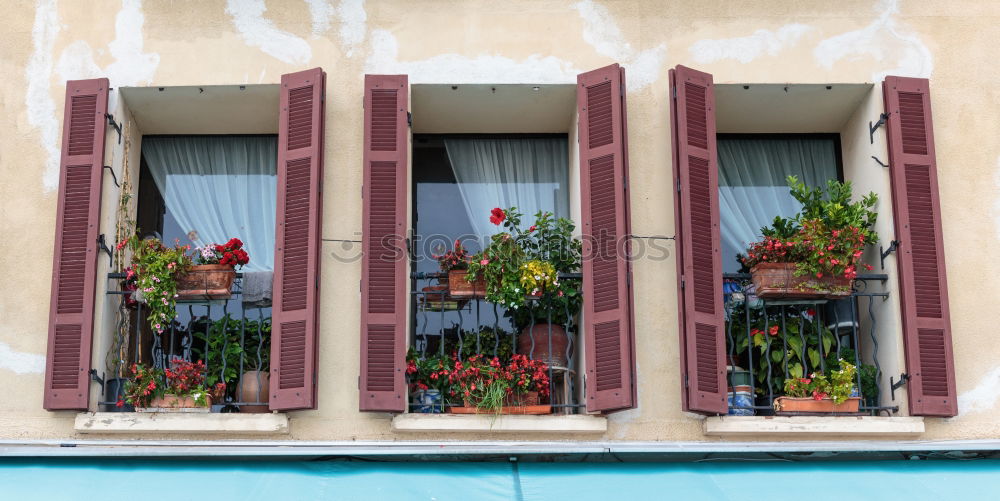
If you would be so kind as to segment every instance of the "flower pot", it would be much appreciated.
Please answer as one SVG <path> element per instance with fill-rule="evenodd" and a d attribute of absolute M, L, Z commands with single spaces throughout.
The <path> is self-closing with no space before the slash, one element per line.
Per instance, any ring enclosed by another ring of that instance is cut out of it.
<path fill-rule="evenodd" d="M 467 270 L 450 270 L 448 280 L 449 294 L 454 297 L 465 298 L 484 298 L 486 294 L 486 285 L 485 278 L 480 278 L 473 282 L 469 282 L 466 278 Z"/>
<path fill-rule="evenodd" d="M 177 276 L 177 301 L 215 299 L 229 299 L 231 295 L 231 287 L 236 274 L 232 265 L 209 264 L 207 265 L 193 265 L 187 272 Z"/>
<path fill-rule="evenodd" d="M 754 399 L 752 395 L 750 386 L 735 386 L 731 389 L 735 390 L 727 393 L 728 405 L 728 415 L 741 416 L 753 416 L 756 411 L 752 408 L 754 404 Z"/>
<path fill-rule="evenodd" d="M 238 384 L 236 397 L 239 402 L 259 402 L 263 405 L 240 405 L 239 409 L 241 413 L 265 413 L 269 412 L 269 407 L 267 403 L 269 400 L 269 372 L 263 371 L 247 371 L 242 374 Z"/>
<path fill-rule="evenodd" d="M 734 367 L 730 366 L 728 369 L 728 384 L 730 387 L 741 386 L 749 386 L 751 383 L 751 375 L 749 371 L 739 367 Z"/>
<path fill-rule="evenodd" d="M 104 401 L 112 403 L 103 405 L 105 412 L 134 412 L 135 410 L 133 406 L 124 401 L 125 397 L 125 393 L 124 388 L 129 379 L 123 378 L 110 378 L 105 381 L 104 389 L 105 393 Z M 118 401 L 124 402 L 121 407 L 117 406 Z"/>
<path fill-rule="evenodd" d="M 522 393 L 517 393 L 509 395 L 505 398 L 503 406 L 499 409 L 482 409 L 477 406 L 475 402 L 464 400 L 462 407 L 452 407 L 448 409 L 448 413 L 459 414 L 496 414 L 519 415 L 533 415 L 550 414 L 552 409 L 550 404 L 542 404 L 540 394 L 536 391 L 530 391 Z"/>
<path fill-rule="evenodd" d="M 567 359 L 566 352 L 568 344 L 568 336 L 562 325 L 546 323 L 538 323 L 533 326 L 528 326 L 523 329 L 518 337 L 517 352 L 535 360 L 540 360 L 552 367 L 567 367 Z M 551 331 L 551 352 L 549 335 Z"/>
<path fill-rule="evenodd" d="M 171 394 L 167 394 L 162 397 L 151 400 L 149 406 L 145 408 L 136 408 L 136 412 L 210 412 L 211 402 L 211 397 L 206 394 L 207 406 L 200 406 L 195 403 L 194 397 L 181 397 Z"/>
<path fill-rule="evenodd" d="M 420 413 L 443 413 L 442 393 L 436 389 L 419 390 L 414 396 L 415 404 L 414 411 Z"/>
<path fill-rule="evenodd" d="M 860 397 L 850 397 L 841 404 L 835 404 L 831 398 L 827 397 L 818 400 L 810 397 L 791 397 L 783 396 L 775 399 L 774 406 L 777 415 L 802 415 L 819 414 L 842 413 L 849 413 L 853 414 L 859 412 L 860 401 Z"/>
<path fill-rule="evenodd" d="M 841 276 L 831 276 L 825 275 L 820 278 L 809 276 L 795 276 L 796 263 L 758 263 L 751 271 L 755 294 L 759 297 L 765 299 L 816 299 L 823 298 L 838 299 L 851 295 L 851 279 Z"/>
<path fill-rule="evenodd" d="M 461 300 L 453 298 L 450 294 L 447 279 L 444 285 L 430 286 L 421 289 L 422 293 L 419 298 L 419 302 L 423 310 L 428 311 L 452 311 L 462 309 L 469 300 L 461 299 Z"/>

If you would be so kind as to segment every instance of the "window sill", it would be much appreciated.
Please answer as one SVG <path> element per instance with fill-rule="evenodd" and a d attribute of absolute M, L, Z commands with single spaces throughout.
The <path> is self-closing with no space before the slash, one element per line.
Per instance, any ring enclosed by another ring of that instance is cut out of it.
<path fill-rule="evenodd" d="M 580 415 L 549 415 L 545 416 L 529 415 L 503 415 L 496 417 L 489 415 L 462 415 L 405 413 L 395 416 L 392 421 L 392 430 L 399 432 L 476 432 L 525 433 L 530 432 L 545 433 L 604 434 L 607 430 L 607 418 L 602 416 Z"/>
<path fill-rule="evenodd" d="M 870 436 L 874 437 L 889 436 L 914 436 L 922 434 L 925 430 L 923 417 L 915 417 L 829 416 L 831 417 L 815 416 L 782 417 L 774 416 L 713 416 L 705 419 L 703 429 L 705 435 L 720 436 L 755 435 L 753 436 L 807 435 Z"/>
<path fill-rule="evenodd" d="M 242 414 L 236 413 L 134 413 L 85 412 L 77 414 L 74 425 L 75 431 L 86 434 L 131 434 L 138 433 L 161 434 L 219 434 L 266 435 L 285 434 L 289 433 L 288 416 L 283 413 Z"/>

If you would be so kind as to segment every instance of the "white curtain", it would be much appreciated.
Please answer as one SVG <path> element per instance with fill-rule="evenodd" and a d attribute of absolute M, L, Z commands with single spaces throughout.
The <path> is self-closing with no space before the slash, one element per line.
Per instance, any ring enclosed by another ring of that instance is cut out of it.
<path fill-rule="evenodd" d="M 568 144 L 566 138 L 507 138 L 485 139 L 445 138 L 444 143 L 464 204 L 475 231 L 484 245 L 492 234 L 501 230 L 489 221 L 490 210 L 496 207 L 504 208 L 515 207 L 525 216 L 523 222 L 529 225 L 538 211 L 551 211 L 557 217 L 569 217 L 568 182 Z"/>
<path fill-rule="evenodd" d="M 737 253 L 744 253 L 748 244 L 760 238 L 760 228 L 771 224 L 775 216 L 791 217 L 802 207 L 789 193 L 786 177 L 793 174 L 808 186 L 825 186 L 828 179 L 837 179 L 836 145 L 833 139 L 817 138 L 734 139 L 720 138 L 717 142 L 718 155 L 721 232 L 723 248 L 723 269 L 727 272 L 736 272 L 740 266 L 735 257 Z"/>
<path fill-rule="evenodd" d="M 242 269 L 248 272 L 273 270 L 276 206 L 276 177 L 277 141 L 275 136 L 151 136 L 143 139 L 142 146 L 144 156 L 156 185 L 164 199 L 167 210 L 188 235 L 196 235 L 195 244 L 222 243 L 233 237 L 240 238 L 250 256 L 250 262 Z"/>

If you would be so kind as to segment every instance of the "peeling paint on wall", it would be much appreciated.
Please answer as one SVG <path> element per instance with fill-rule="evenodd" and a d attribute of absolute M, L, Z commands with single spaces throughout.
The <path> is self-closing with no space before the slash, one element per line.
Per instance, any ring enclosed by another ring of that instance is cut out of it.
<path fill-rule="evenodd" d="M 103 68 L 99 67 L 95 61 L 93 49 L 84 41 L 75 41 L 62 51 L 56 68 L 63 80 L 90 78 L 108 77 L 113 87 L 138 85 L 152 81 L 161 58 L 158 53 L 143 53 L 144 42 L 143 35 L 144 18 L 141 0 L 123 0 L 121 9 L 115 17 L 115 37 L 108 45 L 108 50 L 115 61 Z"/>
<path fill-rule="evenodd" d="M 905 34 L 893 16 L 899 13 L 898 0 L 883 0 L 876 8 L 884 9 L 876 20 L 862 29 L 844 33 L 821 41 L 813 51 L 814 57 L 821 66 L 830 69 L 841 59 L 856 59 L 866 56 L 873 57 L 878 63 L 895 61 L 896 67 L 872 73 L 872 82 L 879 82 L 887 75 L 929 78 L 933 69 L 933 58 L 930 51 L 916 35 Z"/>
<path fill-rule="evenodd" d="M 330 28 L 330 19 L 335 11 L 334 7 L 330 4 L 328 0 L 305 0 L 309 9 L 312 25 L 312 30 L 313 36 L 319 36 Z"/>
<path fill-rule="evenodd" d="M 282 61 L 291 64 L 304 64 L 309 62 L 312 57 L 311 47 L 304 39 L 285 31 L 278 29 L 271 20 L 264 18 L 264 14 L 267 9 L 263 0 L 227 0 L 226 13 L 230 16 L 235 27 L 247 44 L 251 46 L 258 47 L 265 53 Z"/>
<path fill-rule="evenodd" d="M 584 22 L 583 39 L 599 53 L 615 60 L 627 68 L 627 87 L 629 91 L 637 91 L 655 82 L 664 70 L 664 60 L 666 56 L 666 44 L 661 44 L 637 53 L 626 41 L 614 19 L 606 8 L 590 0 L 584 0 L 573 5 Z"/>
<path fill-rule="evenodd" d="M 371 52 L 365 63 L 365 72 L 375 74 L 407 74 L 411 83 L 574 83 L 580 71 L 569 62 L 550 56 L 532 55 L 525 59 L 518 61 L 503 56 L 486 54 L 470 57 L 457 54 L 443 54 L 419 61 L 398 61 L 398 41 L 391 32 L 384 30 L 374 30 L 371 35 Z"/>
<path fill-rule="evenodd" d="M 969 413 L 987 411 L 993 409 L 998 399 L 1000 399 L 1000 392 L 997 391 L 1000 386 L 1000 367 L 995 367 L 982 378 L 976 387 L 958 396 L 958 410 L 960 417 Z"/>
<path fill-rule="evenodd" d="M 50 80 L 52 72 L 54 44 L 59 31 L 57 4 L 55 0 L 37 0 L 32 31 L 32 52 L 25 70 L 25 75 L 27 83 L 26 100 L 27 117 L 29 124 L 40 131 L 41 143 L 47 154 L 42 177 L 44 191 L 50 192 L 58 189 L 60 156 L 59 135 L 60 123 L 56 116 L 55 103 L 51 95 Z"/>
<path fill-rule="evenodd" d="M 732 59 L 745 64 L 750 62 L 764 54 L 771 56 L 777 55 L 781 50 L 794 46 L 802 36 L 815 28 L 807 25 L 793 23 L 781 27 L 776 31 L 761 29 L 754 31 L 752 35 L 732 38 L 699 40 L 688 49 L 696 62 L 705 64 L 727 59 Z"/>
<path fill-rule="evenodd" d="M 341 24 L 339 32 L 339 37 L 347 56 L 349 57 L 353 56 L 354 49 L 364 42 L 368 31 L 367 24 L 367 14 L 364 7 L 364 0 L 342 0 L 337 11 L 337 16 Z"/>
<path fill-rule="evenodd" d="M 7 343 L 0 341 L 0 369 L 4 369 L 9 370 L 17 374 L 40 374 L 44 372 L 45 366 L 45 356 L 36 354 L 16 351 Z"/>

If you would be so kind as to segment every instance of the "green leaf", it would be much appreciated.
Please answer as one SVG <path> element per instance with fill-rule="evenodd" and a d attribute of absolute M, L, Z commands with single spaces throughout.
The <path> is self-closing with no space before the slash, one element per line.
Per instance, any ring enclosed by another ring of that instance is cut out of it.
<path fill-rule="evenodd" d="M 781 350 L 775 350 L 771 352 L 771 357 L 772 361 L 776 363 L 780 363 L 783 359 L 783 354 Z"/>
<path fill-rule="evenodd" d="M 809 348 L 808 353 L 810 361 L 811 366 L 815 368 L 820 365 L 820 355 L 819 351 L 813 348 Z"/>
<path fill-rule="evenodd" d="M 803 369 L 800 363 L 795 363 L 789 366 L 789 373 L 792 377 L 797 379 L 802 378 L 803 374 Z"/>
<path fill-rule="evenodd" d="M 834 340 L 834 336 L 827 331 L 823 336 L 823 352 L 829 354 Z"/>
<path fill-rule="evenodd" d="M 796 337 L 791 337 L 787 339 L 787 343 L 795 353 L 800 360 L 802 359 L 802 342 L 800 338 Z"/>

